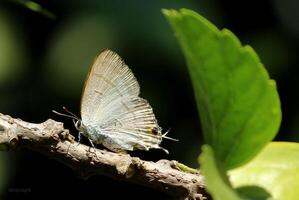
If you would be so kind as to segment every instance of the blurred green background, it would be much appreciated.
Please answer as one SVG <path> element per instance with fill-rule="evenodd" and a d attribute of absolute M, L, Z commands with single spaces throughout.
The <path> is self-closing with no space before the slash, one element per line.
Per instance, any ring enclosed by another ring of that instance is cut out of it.
<path fill-rule="evenodd" d="M 188 0 L 184 1 L 174 0 L 131 1 L 111 0 L 73 0 L 34 1 L 54 15 L 54 17 L 45 11 L 39 12 L 32 11 L 30 6 L 32 2 L 19 0 L 0 0 L 0 112 L 32 122 L 40 123 L 50 118 L 65 122 L 65 127 L 76 133 L 70 120 L 56 116 L 51 112 L 52 108 L 59 111 L 63 105 L 78 115 L 82 88 L 87 72 L 95 57 L 102 49 L 108 48 L 117 52 L 132 69 L 141 86 L 141 96 L 149 101 L 153 108 L 159 123 L 166 130 L 171 127 L 170 137 L 179 138 L 179 142 L 166 141 L 161 144 L 170 151 L 170 155 L 166 155 L 161 151 L 155 150 L 148 152 L 133 152 L 132 154 L 148 160 L 175 159 L 192 167 L 198 167 L 197 160 L 202 142 L 200 126 L 186 64 L 173 33 L 161 12 L 161 8 L 189 8 L 195 10 L 221 28 L 226 27 L 235 33 L 244 44 L 250 44 L 258 53 L 270 74 L 277 82 L 282 103 L 283 117 L 281 130 L 276 140 L 299 141 L 299 110 L 298 106 L 299 93 L 298 64 L 299 32 L 299 2 L 288 0 L 273 0 L 241 2 L 214 0 Z M 38 153 L 24 150 L 15 152 L 4 152 L 0 154 L 0 199 L 39 199 L 44 197 L 63 198 L 61 197 L 76 198 L 81 197 L 103 199 L 107 196 L 111 199 L 127 198 L 134 199 L 167 199 L 163 194 L 146 188 L 112 180 L 104 177 L 94 177 L 86 181 L 77 178 L 75 173 L 65 166 Z"/>

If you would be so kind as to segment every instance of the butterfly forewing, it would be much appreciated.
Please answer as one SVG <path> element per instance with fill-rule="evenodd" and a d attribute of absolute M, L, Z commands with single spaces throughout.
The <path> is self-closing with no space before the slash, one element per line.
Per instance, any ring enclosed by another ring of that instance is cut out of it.
<path fill-rule="evenodd" d="M 128 67 L 117 54 L 109 50 L 105 50 L 97 57 L 91 68 L 87 79 L 85 85 L 81 101 L 81 116 L 83 121 L 99 121 L 98 115 L 101 114 L 102 118 L 103 118 L 105 114 L 103 111 L 106 106 L 114 99 L 119 99 L 125 97 L 137 97 L 139 94 L 139 86 L 137 81 L 130 69 Z"/>

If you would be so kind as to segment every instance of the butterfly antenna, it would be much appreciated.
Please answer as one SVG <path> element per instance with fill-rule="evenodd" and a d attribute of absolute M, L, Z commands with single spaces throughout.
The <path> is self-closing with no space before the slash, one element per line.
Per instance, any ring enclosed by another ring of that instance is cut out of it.
<path fill-rule="evenodd" d="M 54 110 L 52 110 L 52 112 L 58 115 L 63 116 L 74 119 L 79 120 L 79 118 L 75 115 L 69 111 L 64 107 L 62 108 L 68 113 L 70 114 L 66 114 L 58 112 Z"/>
<path fill-rule="evenodd" d="M 176 139 L 166 136 L 169 132 L 171 130 L 169 129 L 162 135 L 162 139 L 163 138 L 174 141 L 178 141 L 180 140 Z"/>
<path fill-rule="evenodd" d="M 76 116 L 78 115 L 76 115 L 70 111 L 64 106 L 62 108 L 68 113 L 77 119 L 80 119 Z"/>

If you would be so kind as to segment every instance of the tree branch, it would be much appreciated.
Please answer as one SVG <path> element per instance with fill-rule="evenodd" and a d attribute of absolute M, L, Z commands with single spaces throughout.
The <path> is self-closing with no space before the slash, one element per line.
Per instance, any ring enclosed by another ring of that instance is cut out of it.
<path fill-rule="evenodd" d="M 74 141 L 74 137 L 70 134 L 68 130 L 63 128 L 63 124 L 50 119 L 40 124 L 29 123 L 0 113 L 0 150 L 4 151 L 11 150 L 18 148 L 27 148 L 44 154 L 59 161 L 64 164 L 77 171 L 83 178 L 87 178 L 93 175 L 105 175 L 117 180 L 127 181 L 133 183 L 141 185 L 162 191 L 178 199 L 206 199 L 207 195 L 204 189 L 205 188 L 202 175 L 197 172 L 183 172 L 179 166 L 182 165 L 176 161 L 162 160 L 155 162 L 141 160 L 139 157 L 132 157 L 128 154 L 124 154 L 116 153 L 104 150 L 94 149 Z"/>

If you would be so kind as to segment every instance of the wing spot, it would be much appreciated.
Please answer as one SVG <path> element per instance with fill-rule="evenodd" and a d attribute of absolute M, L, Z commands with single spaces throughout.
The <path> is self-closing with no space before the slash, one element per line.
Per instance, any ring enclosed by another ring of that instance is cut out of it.
<path fill-rule="evenodd" d="M 93 90 L 96 91 L 94 92 L 100 95 L 103 95 L 103 93 L 97 90 Z"/>
<path fill-rule="evenodd" d="M 151 133 L 155 135 L 158 135 L 159 131 L 157 127 L 155 127 L 151 129 Z"/>

